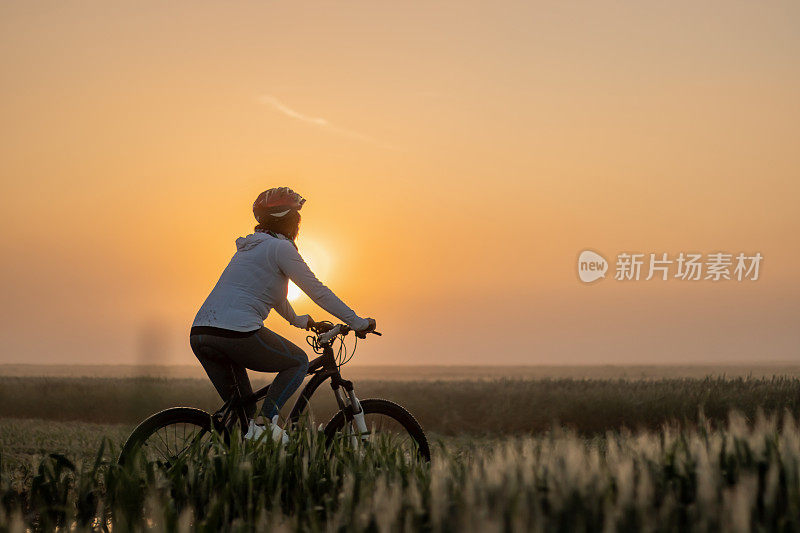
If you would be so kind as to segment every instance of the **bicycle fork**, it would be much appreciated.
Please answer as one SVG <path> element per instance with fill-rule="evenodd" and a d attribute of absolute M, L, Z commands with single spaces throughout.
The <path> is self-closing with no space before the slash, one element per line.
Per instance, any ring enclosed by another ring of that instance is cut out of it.
<path fill-rule="evenodd" d="M 369 440 L 369 432 L 366 423 L 363 409 L 354 391 L 353 383 L 349 380 L 339 379 L 331 382 L 339 409 L 343 411 L 346 419 L 345 424 L 345 432 L 350 435 L 350 443 L 355 449 L 359 444 L 359 435 L 361 443 Z M 341 392 L 343 388 L 345 393 Z"/>

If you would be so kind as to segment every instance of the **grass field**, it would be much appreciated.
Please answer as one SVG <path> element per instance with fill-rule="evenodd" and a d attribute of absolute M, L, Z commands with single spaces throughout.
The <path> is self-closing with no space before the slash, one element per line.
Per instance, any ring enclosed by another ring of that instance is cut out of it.
<path fill-rule="evenodd" d="M 659 432 L 609 433 L 589 439 L 562 432 L 498 439 L 453 439 L 437 449 L 432 464 L 410 463 L 386 450 L 357 455 L 338 449 L 329 457 L 312 432 L 299 433 L 283 451 L 272 446 L 220 448 L 198 460 L 166 470 L 151 465 L 145 472 L 124 470 L 112 463 L 86 458 L 76 461 L 60 456 L 40 456 L 27 465 L 0 470 L 0 522 L 13 532 L 32 528 L 48 531 L 60 525 L 76 530 L 99 529 L 110 525 L 113 530 L 198 531 L 566 531 L 589 530 L 705 531 L 796 530 L 800 527 L 800 433 L 793 418 L 786 417 L 779 432 L 777 419 L 758 419 L 754 425 L 735 415 L 727 426 L 716 430 L 702 424 L 693 430 L 668 429 Z M 71 446 L 76 454 L 95 437 L 62 437 L 45 442 L 58 446 Z M 58 423 L 51 427 L 97 435 L 98 426 L 71 428 Z"/>
<path fill-rule="evenodd" d="M 598 434 L 610 429 L 655 429 L 667 421 L 694 422 L 702 410 L 711 421 L 725 420 L 729 410 L 737 410 L 752 419 L 760 408 L 769 414 L 785 409 L 800 416 L 800 378 L 737 379 L 591 380 L 559 379 L 539 380 L 449 381 L 358 381 L 356 390 L 360 398 L 378 397 L 394 400 L 410 409 L 428 430 L 443 434 L 521 434 L 541 432 L 556 426 L 565 426 L 584 434 Z M 150 378 L 29 378 L 0 377 L 0 418 L 30 418 L 47 420 L 134 424 L 153 412 L 175 405 L 190 405 L 213 411 L 222 403 L 208 380 Z M 318 422 L 328 421 L 335 405 L 329 386 L 323 384 L 311 405 Z"/>
<path fill-rule="evenodd" d="M 149 528 L 153 530 L 406 531 L 654 530 L 800 530 L 800 380 L 796 378 L 545 379 L 357 381 L 359 397 L 386 397 L 407 406 L 426 428 L 433 444 L 434 458 L 432 465 L 405 464 L 390 453 L 366 458 L 339 450 L 328 460 L 312 432 L 299 433 L 284 452 L 268 448 L 220 450 L 212 468 L 194 466 L 183 474 L 155 469 L 145 478 L 121 471 L 113 464 L 120 446 L 137 421 L 152 412 L 173 405 L 193 405 L 210 409 L 220 403 L 212 387 L 204 379 L 23 377 L 0 376 L 0 530 L 51 529 L 58 523 L 79 529 L 101 529 L 104 523 L 118 530 Z M 318 420 L 326 420 L 333 406 L 329 388 L 323 387 L 312 407 Z"/>

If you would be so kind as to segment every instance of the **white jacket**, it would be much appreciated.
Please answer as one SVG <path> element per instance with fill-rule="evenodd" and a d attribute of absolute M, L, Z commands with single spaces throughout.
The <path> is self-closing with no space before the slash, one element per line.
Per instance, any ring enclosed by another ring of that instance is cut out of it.
<path fill-rule="evenodd" d="M 237 331 L 253 331 L 261 328 L 271 309 L 275 310 L 291 324 L 299 328 L 306 329 L 309 315 L 297 316 L 287 299 L 288 279 L 292 281 L 318 305 L 356 330 L 368 328 L 369 322 L 359 316 L 322 283 L 318 280 L 290 241 L 280 234 L 277 238 L 260 232 L 236 239 L 237 250 L 215 286 L 196 315 L 192 326 L 210 326 Z"/>

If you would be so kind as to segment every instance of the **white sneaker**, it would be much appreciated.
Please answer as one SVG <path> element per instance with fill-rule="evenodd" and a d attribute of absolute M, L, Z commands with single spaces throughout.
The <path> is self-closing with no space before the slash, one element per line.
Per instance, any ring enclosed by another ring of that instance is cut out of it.
<path fill-rule="evenodd" d="M 278 415 L 275 415 L 270 423 L 268 423 L 266 427 L 255 423 L 254 419 L 250 421 L 248 429 L 244 437 L 249 440 L 258 440 L 265 432 L 270 431 L 274 441 L 284 444 L 288 443 L 288 436 L 284 430 L 277 424 L 278 420 Z"/>

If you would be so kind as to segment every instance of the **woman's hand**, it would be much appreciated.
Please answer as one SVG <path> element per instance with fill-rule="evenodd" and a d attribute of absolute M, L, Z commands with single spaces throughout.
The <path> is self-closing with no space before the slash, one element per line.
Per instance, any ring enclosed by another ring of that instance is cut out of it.
<path fill-rule="evenodd" d="M 309 329 L 319 334 L 323 333 L 331 329 L 334 325 L 329 322 L 316 322 L 309 317 L 306 330 L 310 330 Z"/>
<path fill-rule="evenodd" d="M 372 318 L 367 318 L 368 322 L 367 328 L 360 330 L 355 333 L 358 338 L 366 338 L 367 333 L 375 331 L 376 327 L 376 320 Z"/>

